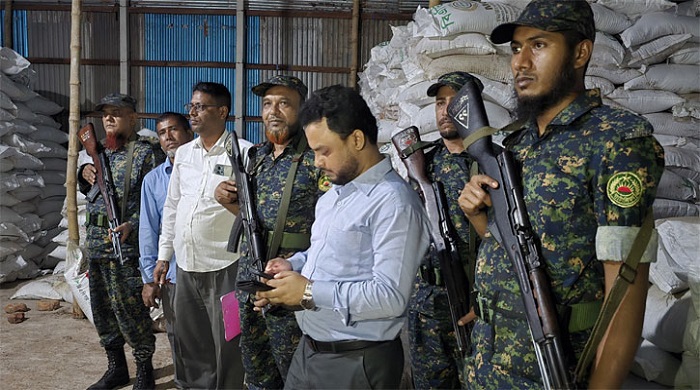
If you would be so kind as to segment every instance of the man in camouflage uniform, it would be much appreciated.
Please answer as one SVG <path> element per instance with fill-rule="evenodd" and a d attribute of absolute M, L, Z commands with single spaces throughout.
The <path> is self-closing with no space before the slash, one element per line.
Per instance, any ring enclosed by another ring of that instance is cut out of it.
<path fill-rule="evenodd" d="M 651 124 L 630 112 L 602 105 L 599 90 L 585 90 L 584 74 L 591 55 L 595 33 L 593 14 L 587 2 L 534 0 L 514 23 L 498 26 L 490 36 L 494 43 L 511 42 L 512 56 L 511 62 L 520 120 L 508 128 L 514 132 L 503 143 L 513 153 L 522 181 L 524 202 L 545 263 L 560 317 L 567 311 L 570 321 L 560 321 L 564 344 L 573 354 L 567 362 L 573 369 L 598 315 L 580 315 L 600 303 L 609 290 L 653 201 L 663 168 L 663 150 L 653 137 Z M 491 201 L 482 186 L 498 187 L 491 177 L 477 175 L 471 179 L 460 197 L 460 204 L 478 233 L 484 234 L 477 261 L 475 286 L 478 291 L 478 316 L 472 333 L 473 353 L 467 362 L 468 384 L 478 388 L 540 388 L 542 381 L 524 312 L 520 289 L 512 265 L 505 251 L 487 230 L 487 223 L 494 215 L 485 208 Z M 655 261 L 657 237 L 653 236 L 640 262 L 634 282 L 629 288 L 602 341 L 586 385 L 595 388 L 619 388 L 627 375 L 640 338 L 648 283 L 649 262 Z"/>
<path fill-rule="evenodd" d="M 308 248 L 316 201 L 331 185 L 314 164 L 314 153 L 306 144 L 306 138 L 298 123 L 297 113 L 307 94 L 307 87 L 297 77 L 278 75 L 252 88 L 253 93 L 262 97 L 262 117 L 268 142 L 252 147 L 249 153 L 249 166 L 254 179 L 255 202 L 258 220 L 267 234 L 267 258 L 286 257 Z M 241 328 L 242 332 L 241 346 L 246 376 L 246 384 L 249 389 L 282 388 L 294 351 L 300 340 L 301 334 L 293 312 L 283 309 L 274 310 L 263 316 L 253 309 L 252 296 L 239 290 Z M 291 199 L 287 213 L 278 217 L 285 218 L 282 239 L 278 249 L 272 253 L 269 246 L 275 227 L 290 168 L 295 159 L 299 161 L 291 190 Z M 242 241 L 238 281 L 256 279 L 250 271 L 261 266 L 250 259 L 246 238 Z M 219 188 L 233 194 L 236 184 L 230 181 L 222 184 Z M 227 202 L 234 202 L 237 198 L 233 195 L 225 198 Z"/>
<path fill-rule="evenodd" d="M 94 323 L 108 357 L 108 369 L 100 380 L 89 389 L 109 389 L 124 385 L 130 381 L 123 346 L 127 342 L 132 347 L 137 366 L 135 389 L 152 389 L 155 385 L 153 374 L 152 357 L 155 350 L 155 342 L 149 310 L 143 303 L 141 297 L 142 283 L 139 268 L 138 234 L 141 187 L 145 175 L 164 160 L 164 155 L 151 141 L 139 136 L 134 129 L 136 122 L 136 100 L 130 96 L 121 94 L 111 94 L 104 97 L 95 109 L 103 113 L 102 121 L 107 136 L 103 143 L 110 167 L 116 194 L 120 225 L 113 230 L 121 233 L 123 264 L 115 256 L 110 238 L 105 202 L 101 195 L 87 205 L 87 235 L 86 244 L 89 258 L 90 294 Z M 87 193 L 95 182 L 96 171 L 93 163 L 80 166 L 78 177 L 81 192 Z"/>
<path fill-rule="evenodd" d="M 409 304 L 409 314 L 408 318 L 410 353 L 414 385 L 418 389 L 454 389 L 467 386 L 464 382 L 460 386 L 460 380 L 463 362 L 457 347 L 454 329 L 452 323 L 446 289 L 438 258 L 432 253 L 424 258 L 419 268 L 414 291 Z M 443 184 L 452 223 L 458 235 L 457 245 L 464 267 L 473 258 L 472 251 L 476 248 L 469 248 L 469 221 L 459 207 L 457 200 L 465 183 L 469 181 L 471 168 L 473 161 L 465 151 L 460 137 L 452 121 L 447 114 L 447 107 L 451 100 L 471 76 L 463 72 L 451 72 L 440 77 L 436 83 L 430 86 L 427 92 L 428 96 L 436 98 L 436 120 L 441 138 L 434 143 L 434 147 L 425 153 L 426 173 L 432 182 L 438 181 Z"/>

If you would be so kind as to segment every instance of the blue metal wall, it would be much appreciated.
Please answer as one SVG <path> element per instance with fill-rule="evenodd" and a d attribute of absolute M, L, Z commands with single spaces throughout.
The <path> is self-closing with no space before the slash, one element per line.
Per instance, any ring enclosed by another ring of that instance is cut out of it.
<path fill-rule="evenodd" d="M 27 11 L 20 10 L 16 10 L 12 12 L 13 21 L 12 44 L 14 50 L 24 57 L 28 56 L 27 22 Z M 0 13 L 0 46 L 4 46 L 4 18 L 5 12 L 3 9 Z"/>
<path fill-rule="evenodd" d="M 260 47 L 261 43 L 260 34 L 260 17 L 254 16 L 247 18 L 247 25 L 246 56 L 245 62 L 255 64 L 260 63 Z M 245 112 L 245 116 L 260 116 L 261 110 L 261 98 L 250 91 L 252 87 L 262 82 L 261 77 L 261 70 L 249 69 L 246 72 L 246 84 L 244 91 L 246 97 Z M 261 143 L 264 139 L 264 132 L 262 122 L 247 121 L 244 127 L 244 138 L 254 143 Z"/>
<path fill-rule="evenodd" d="M 235 62 L 236 22 L 235 15 L 203 15 L 147 14 L 144 17 L 144 60 L 159 61 L 174 61 Z M 190 102 L 192 87 L 199 81 L 210 81 L 226 85 L 232 93 L 235 89 L 235 69 L 230 68 L 186 67 L 146 67 L 144 77 L 145 112 L 157 113 L 171 111 L 185 113 L 183 105 Z M 155 129 L 155 120 L 151 119 L 145 122 L 148 128 Z M 234 124 L 229 121 L 227 128 L 232 129 Z M 236 104 L 232 100 L 232 107 Z"/>

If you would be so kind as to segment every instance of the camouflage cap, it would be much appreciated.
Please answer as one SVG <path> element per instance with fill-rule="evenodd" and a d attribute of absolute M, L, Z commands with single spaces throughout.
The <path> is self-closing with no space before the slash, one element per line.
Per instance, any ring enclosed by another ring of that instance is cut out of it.
<path fill-rule="evenodd" d="M 457 93 L 464 85 L 468 81 L 474 79 L 474 77 L 468 73 L 459 71 L 447 73 L 439 77 L 437 82 L 433 84 L 428 88 L 427 93 L 428 96 L 433 97 L 437 96 L 439 89 L 444 86 L 448 86 L 452 88 Z"/>
<path fill-rule="evenodd" d="M 511 41 L 516 27 L 521 26 L 527 26 L 550 32 L 556 32 L 566 30 L 572 30 L 578 32 L 591 41 L 595 41 L 595 24 L 592 9 L 587 1 L 579 0 L 553 1 L 549 0 L 533 0 L 525 8 L 516 21 L 497 26 L 491 33 L 490 39 L 495 45 Z"/>
<path fill-rule="evenodd" d="M 293 76 L 277 75 L 272 77 L 268 80 L 253 87 L 251 91 L 256 95 L 263 97 L 269 89 L 275 86 L 284 86 L 296 90 L 301 96 L 303 101 L 306 99 L 308 92 L 308 88 L 301 80 Z"/>
<path fill-rule="evenodd" d="M 117 93 L 111 93 L 102 98 L 99 103 L 96 107 L 96 111 L 102 111 L 104 107 L 109 105 L 119 107 L 126 107 L 136 111 L 136 106 L 137 102 L 134 98 L 129 95 Z"/>

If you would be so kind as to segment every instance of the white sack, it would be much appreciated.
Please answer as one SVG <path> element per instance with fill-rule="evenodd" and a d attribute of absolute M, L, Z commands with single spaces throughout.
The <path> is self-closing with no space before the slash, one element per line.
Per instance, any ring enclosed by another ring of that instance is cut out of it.
<path fill-rule="evenodd" d="M 610 99 L 632 111 L 639 114 L 645 114 L 664 111 L 672 107 L 676 104 L 683 102 L 683 98 L 672 92 L 657 90 L 626 90 L 618 88 L 607 96 Z"/>
<path fill-rule="evenodd" d="M 643 340 L 637 351 L 631 368 L 631 372 L 647 380 L 662 384 L 662 385 L 672 387 L 677 373 L 680 367 L 681 361 L 668 352 L 665 351 L 647 340 Z"/>
<path fill-rule="evenodd" d="M 6 47 L 2 47 L 0 50 L 0 71 L 7 75 L 13 75 L 17 74 L 26 69 L 30 66 L 30 62 L 25 58 L 15 51 L 10 48 Z"/>
<path fill-rule="evenodd" d="M 700 138 L 700 120 L 696 120 L 691 118 L 683 118 L 685 119 L 675 118 L 671 113 L 662 112 L 658 113 L 653 113 L 645 114 L 644 116 L 653 126 L 655 134 L 659 134 L 672 135 L 682 137 L 689 137 Z"/>
<path fill-rule="evenodd" d="M 677 217 L 695 217 L 700 216 L 700 205 L 698 205 L 691 203 L 674 200 L 658 198 L 653 203 L 653 211 L 655 219 Z"/>
<path fill-rule="evenodd" d="M 503 3 L 484 3 L 473 1 L 458 0 L 441 4 L 428 9 L 419 7 L 414 16 L 417 29 L 416 34 L 425 37 L 449 36 L 467 32 L 489 34 L 498 25 L 516 20 L 522 9 Z"/>
<path fill-rule="evenodd" d="M 605 6 L 617 12 L 624 14 L 633 19 L 637 18 L 639 15 L 651 12 L 662 11 L 675 6 L 673 2 L 665 0 L 598 0 L 597 4 Z"/>
<path fill-rule="evenodd" d="M 676 34 L 692 34 L 691 42 L 697 42 L 700 37 L 700 30 L 698 26 L 700 19 L 696 17 L 684 16 L 680 16 L 664 12 L 655 12 L 644 14 L 635 24 L 619 34 L 625 46 L 629 48 L 634 47 L 662 36 Z"/>
<path fill-rule="evenodd" d="M 675 64 L 700 65 L 700 44 L 692 42 L 686 42 L 683 46 L 673 53 L 669 55 L 668 59 L 668 63 Z"/>
<path fill-rule="evenodd" d="M 689 293 L 685 293 L 682 297 L 677 298 L 673 295 L 664 292 L 652 284 L 648 291 L 646 308 L 642 333 L 642 337 L 665 351 L 678 353 L 683 351 L 683 335 L 688 317 L 688 312 L 691 305 L 691 298 Z"/>
<path fill-rule="evenodd" d="M 632 23 L 626 15 L 616 12 L 605 6 L 598 3 L 590 3 L 594 16 L 595 26 L 597 30 L 610 34 L 617 34 L 630 27 Z"/>
<path fill-rule="evenodd" d="M 661 90 L 673 92 L 677 94 L 685 94 L 689 93 L 700 92 L 700 67 L 693 65 L 671 64 L 656 64 L 648 67 L 647 71 L 642 75 L 625 83 L 624 88 L 630 90 Z"/>
<path fill-rule="evenodd" d="M 644 44 L 629 53 L 629 58 L 627 62 L 627 66 L 632 67 L 637 67 L 659 63 L 664 61 L 672 54 L 678 51 L 693 35 L 688 34 L 679 34 L 675 35 L 669 35 L 658 38 Z"/>

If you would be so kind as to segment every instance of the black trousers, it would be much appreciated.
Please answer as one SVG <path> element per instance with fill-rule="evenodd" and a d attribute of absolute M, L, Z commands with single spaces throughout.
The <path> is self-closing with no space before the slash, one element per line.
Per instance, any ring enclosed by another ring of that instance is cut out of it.
<path fill-rule="evenodd" d="M 404 367 L 404 359 L 402 341 L 398 338 L 363 349 L 339 353 L 316 352 L 309 344 L 307 336 L 303 336 L 295 352 L 287 377 L 284 388 L 292 390 L 303 389 L 399 389 Z"/>

